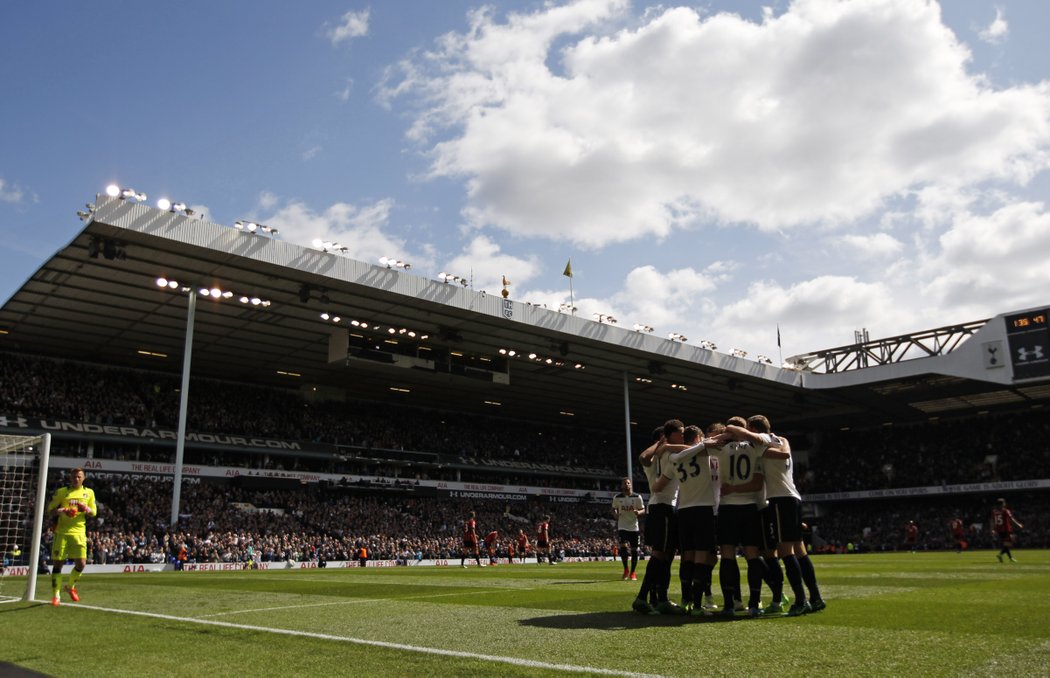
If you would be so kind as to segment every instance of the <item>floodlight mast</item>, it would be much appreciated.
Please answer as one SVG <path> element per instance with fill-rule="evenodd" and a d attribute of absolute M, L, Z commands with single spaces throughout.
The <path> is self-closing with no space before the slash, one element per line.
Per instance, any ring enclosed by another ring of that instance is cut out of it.
<path fill-rule="evenodd" d="M 176 452 L 174 467 L 173 489 L 170 524 L 173 528 L 178 523 L 181 495 L 181 488 L 185 447 L 185 439 L 188 414 L 188 396 L 190 381 L 190 371 L 192 352 L 195 311 L 197 292 L 192 289 L 187 293 L 188 302 L 184 353 L 180 397 L 180 405 Z"/>
<path fill-rule="evenodd" d="M 623 377 L 624 405 L 625 429 L 626 450 L 627 472 L 626 476 L 633 479 L 632 456 L 631 436 L 630 413 L 630 405 L 629 386 L 630 376 L 628 372 L 624 370 Z"/>

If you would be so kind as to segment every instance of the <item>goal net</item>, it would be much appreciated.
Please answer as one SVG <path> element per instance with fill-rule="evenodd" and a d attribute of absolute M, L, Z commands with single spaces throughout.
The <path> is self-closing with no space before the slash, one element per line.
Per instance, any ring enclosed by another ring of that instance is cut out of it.
<path fill-rule="evenodd" d="M 35 597 L 37 565 L 40 561 L 41 537 L 46 499 L 46 481 L 51 439 L 50 433 L 36 436 L 0 435 L 0 549 L 3 553 L 0 566 L 0 602 L 29 601 Z"/>

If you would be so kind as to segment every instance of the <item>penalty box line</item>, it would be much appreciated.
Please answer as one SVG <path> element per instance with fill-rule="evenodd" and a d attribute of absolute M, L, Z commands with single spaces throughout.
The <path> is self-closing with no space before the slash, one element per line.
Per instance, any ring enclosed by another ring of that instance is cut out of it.
<path fill-rule="evenodd" d="M 405 644 L 356 638 L 322 633 L 268 627 L 235 623 L 216 620 L 184 617 L 142 611 L 128 610 L 81 604 L 73 604 L 67 606 L 117 614 L 124 614 L 180 622 L 213 626 L 258 632 L 335 641 L 418 653 L 495 662 L 530 668 L 546 669 L 560 671 L 572 671 L 594 674 L 643 678 L 661 678 L 656 675 L 595 667 L 551 663 L 512 657 L 489 655 L 477 653 L 409 645 Z"/>

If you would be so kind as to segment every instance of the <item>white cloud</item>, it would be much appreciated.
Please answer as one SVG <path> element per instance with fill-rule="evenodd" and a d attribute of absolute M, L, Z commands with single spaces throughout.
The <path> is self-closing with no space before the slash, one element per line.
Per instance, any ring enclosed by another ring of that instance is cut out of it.
<path fill-rule="evenodd" d="M 710 294 L 727 273 L 720 266 L 704 271 L 686 268 L 663 272 L 650 265 L 635 268 L 628 273 L 622 289 L 611 297 L 610 303 L 617 308 L 626 322 L 653 325 L 665 334 L 670 331 L 680 331 L 683 326 L 689 323 L 690 316 L 701 314 L 704 295 Z"/>
<path fill-rule="evenodd" d="M 986 27 L 980 31 L 978 35 L 981 40 L 990 44 L 999 44 L 1007 38 L 1009 33 L 1009 26 L 1003 15 L 1002 8 L 996 8 L 996 15 L 994 20 Z"/>
<path fill-rule="evenodd" d="M 265 210 L 269 210 L 275 207 L 279 201 L 278 196 L 271 192 L 267 191 L 263 191 L 259 196 L 258 201 L 261 208 Z"/>
<path fill-rule="evenodd" d="M 963 186 L 990 179 L 1023 182 L 1050 164 L 1050 84 L 994 89 L 982 75 L 969 73 L 970 52 L 941 21 L 939 5 L 933 2 L 798 0 L 778 16 L 766 12 L 760 24 L 727 13 L 704 16 L 686 7 L 648 13 L 638 26 L 612 31 L 612 21 L 631 22 L 625 1 L 589 0 L 496 19 L 491 11 L 475 12 L 468 32 L 443 36 L 434 49 L 407 62 L 404 79 L 387 83 L 382 98 L 417 90 L 425 95 L 409 136 L 424 142 L 438 129 L 453 134 L 432 145 L 431 176 L 465 178 L 469 203 L 465 215 L 473 227 L 498 227 L 516 235 L 565 240 L 592 247 L 644 237 L 664 238 L 675 230 L 705 223 L 750 223 L 768 231 L 810 224 L 838 225 L 868 215 L 893 197 L 940 184 Z"/>
<path fill-rule="evenodd" d="M 8 185 L 3 178 L 0 178 L 0 202 L 5 202 L 13 204 L 21 204 L 25 196 L 24 192 L 18 185 Z"/>
<path fill-rule="evenodd" d="M 876 233 L 869 235 L 854 234 L 842 236 L 838 241 L 842 247 L 860 256 L 869 257 L 883 258 L 899 254 L 905 246 L 901 241 L 886 233 Z"/>
<path fill-rule="evenodd" d="M 473 282 L 474 289 L 485 290 L 490 293 L 498 293 L 502 288 L 502 281 L 505 276 L 511 283 L 510 290 L 523 289 L 525 284 L 539 272 L 540 266 L 535 256 L 523 258 L 510 255 L 502 252 L 500 246 L 486 236 L 479 235 L 468 244 L 462 253 L 449 261 L 443 268 L 446 272 L 463 277 Z"/>
<path fill-rule="evenodd" d="M 337 93 L 337 96 L 340 101 L 345 102 L 349 101 L 353 89 L 354 81 L 352 78 L 347 78 L 343 89 Z"/>
<path fill-rule="evenodd" d="M 953 312 L 973 315 L 973 319 L 998 313 L 1047 303 L 1046 289 L 1050 289 L 1050 267 L 1046 262 L 1046 252 L 1050 251 L 1050 214 L 1042 202 L 1011 201 L 985 215 L 966 210 L 955 215 L 953 226 L 939 238 L 940 250 L 924 262 L 920 273 L 925 281 L 921 296 L 934 308 L 950 308 Z"/>
<path fill-rule="evenodd" d="M 901 313 L 895 304 L 895 293 L 891 286 L 882 282 L 866 282 L 851 276 L 830 276 L 826 275 L 788 285 L 771 281 L 758 281 L 749 286 L 744 297 L 725 305 L 711 319 L 709 333 L 725 352 L 736 346 L 752 353 L 765 353 L 776 359 L 772 352 L 776 350 L 776 327 L 781 328 L 784 356 L 852 343 L 853 332 L 864 327 L 872 327 L 872 338 L 918 329 L 909 314 Z"/>
<path fill-rule="evenodd" d="M 395 203 L 388 199 L 359 206 L 342 202 L 336 203 L 321 211 L 317 211 L 300 201 L 293 200 L 283 204 L 270 194 L 262 194 L 266 202 L 276 209 L 271 214 L 260 217 L 261 222 L 279 229 L 282 239 L 309 247 L 314 239 L 337 242 L 349 249 L 348 256 L 370 263 L 376 263 L 382 256 L 393 256 L 407 261 L 415 267 L 425 268 L 433 263 L 419 251 L 413 251 L 405 240 L 387 234 L 390 215 Z"/>
<path fill-rule="evenodd" d="M 314 145 L 307 149 L 302 153 L 302 160 L 307 161 L 315 157 L 322 151 L 322 147 L 319 145 Z"/>
<path fill-rule="evenodd" d="M 349 11 L 342 16 L 339 24 L 326 30 L 325 34 L 334 46 L 368 34 L 369 27 L 370 9 L 356 11 Z"/>

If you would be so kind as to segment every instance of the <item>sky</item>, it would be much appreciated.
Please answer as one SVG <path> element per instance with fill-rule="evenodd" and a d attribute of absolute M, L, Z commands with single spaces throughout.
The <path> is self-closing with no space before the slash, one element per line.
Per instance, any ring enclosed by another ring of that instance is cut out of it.
<path fill-rule="evenodd" d="M 310 0 L 188 0 L 177 2 L 4 0 L 0 6 L 0 298 L 7 300 L 39 266 L 83 229 L 75 212 L 111 183 L 188 204 L 215 224 L 250 219 L 279 229 L 279 238 L 308 246 L 316 238 L 340 242 L 355 259 L 376 263 L 383 256 L 405 260 L 420 277 L 450 272 L 493 294 L 507 278 L 512 299 L 557 308 L 571 300 L 581 317 L 613 316 L 624 329 L 646 324 L 659 336 L 679 335 L 774 360 L 851 343 L 862 327 L 874 339 L 987 318 L 1007 311 L 1050 305 L 1050 50 L 1044 48 L 1050 5 L 1040 0 L 877 0 L 715 1 L 651 5 L 623 0 L 476 2 L 472 0 Z"/>

